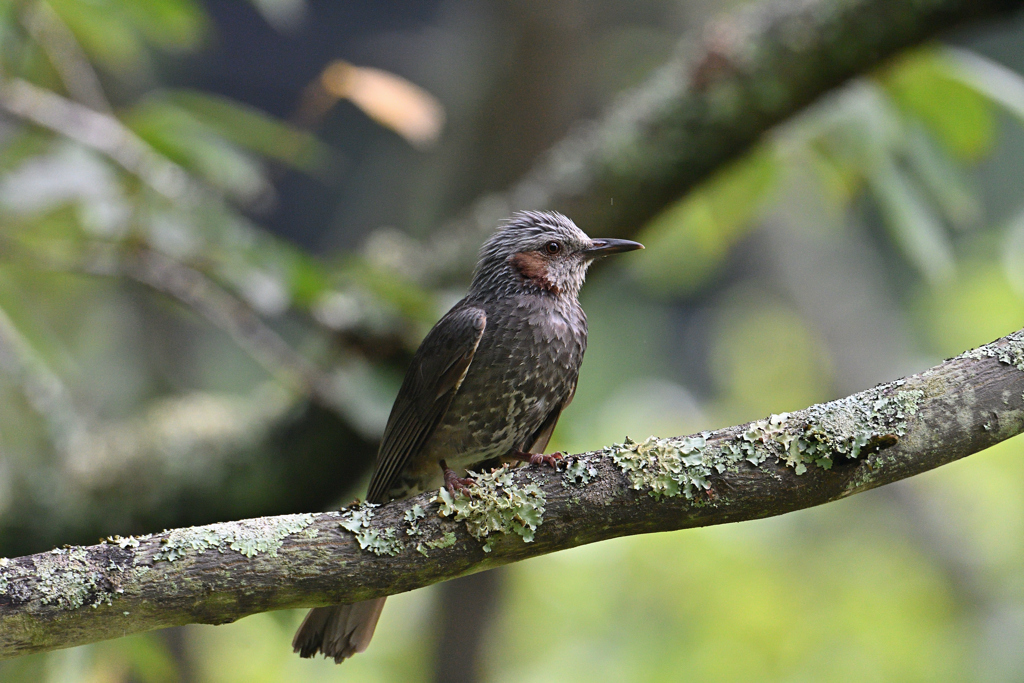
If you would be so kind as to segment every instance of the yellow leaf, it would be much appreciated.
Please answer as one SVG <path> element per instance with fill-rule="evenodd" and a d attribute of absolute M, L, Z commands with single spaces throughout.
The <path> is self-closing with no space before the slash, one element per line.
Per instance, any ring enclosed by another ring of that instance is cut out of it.
<path fill-rule="evenodd" d="M 364 111 L 371 118 L 402 136 L 412 145 L 421 148 L 428 147 L 438 139 L 445 120 L 445 110 L 436 98 L 418 86 L 396 75 L 379 69 L 355 66 L 344 61 L 338 60 L 328 65 L 321 74 L 320 85 L 327 94 L 335 99 L 347 99 Z"/>

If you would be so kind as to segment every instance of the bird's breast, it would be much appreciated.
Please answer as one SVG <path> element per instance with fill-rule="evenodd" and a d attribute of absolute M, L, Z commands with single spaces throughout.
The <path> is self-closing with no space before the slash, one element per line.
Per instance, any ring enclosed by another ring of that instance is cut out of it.
<path fill-rule="evenodd" d="M 431 440 L 429 451 L 447 454 L 448 460 L 467 466 L 526 447 L 523 443 L 535 434 L 554 409 L 560 409 L 573 391 L 587 341 L 585 318 L 543 306 L 523 307 L 517 305 L 488 311 L 486 330 L 463 382 L 450 407 Z"/>

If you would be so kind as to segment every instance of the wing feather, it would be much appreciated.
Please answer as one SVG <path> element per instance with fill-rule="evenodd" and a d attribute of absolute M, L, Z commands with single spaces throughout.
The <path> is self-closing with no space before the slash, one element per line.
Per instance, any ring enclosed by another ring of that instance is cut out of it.
<path fill-rule="evenodd" d="M 386 502 L 389 491 L 408 462 L 420 452 L 443 418 L 467 373 L 486 327 L 486 315 L 483 310 L 475 307 L 458 305 L 437 323 L 421 344 L 415 355 L 396 399 L 383 436 L 367 497 L 370 502 Z"/>

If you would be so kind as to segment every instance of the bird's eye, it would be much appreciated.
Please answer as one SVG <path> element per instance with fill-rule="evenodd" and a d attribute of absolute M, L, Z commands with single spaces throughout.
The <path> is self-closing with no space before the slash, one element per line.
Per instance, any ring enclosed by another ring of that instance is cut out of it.
<path fill-rule="evenodd" d="M 550 241 L 545 245 L 545 249 L 548 254 L 554 255 L 560 252 L 561 246 L 558 242 L 554 241 Z"/>

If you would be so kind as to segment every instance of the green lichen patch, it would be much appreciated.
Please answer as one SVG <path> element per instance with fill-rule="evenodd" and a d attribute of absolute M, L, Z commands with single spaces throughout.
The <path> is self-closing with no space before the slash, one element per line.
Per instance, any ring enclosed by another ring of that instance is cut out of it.
<path fill-rule="evenodd" d="M 116 544 L 122 549 L 131 548 L 138 548 L 141 542 L 152 538 L 152 534 L 149 534 L 137 537 L 133 536 L 123 537 L 117 535 L 108 537 L 101 542 L 105 543 Z"/>
<path fill-rule="evenodd" d="M 368 503 L 348 509 L 343 515 L 339 525 L 354 534 L 361 549 L 370 551 L 379 556 L 384 555 L 394 556 L 401 552 L 403 545 L 397 538 L 396 529 L 389 527 L 382 527 L 372 525 L 373 509 L 379 505 Z"/>
<path fill-rule="evenodd" d="M 790 443 L 783 457 L 788 465 L 795 467 L 796 473 L 800 474 L 812 463 L 828 469 L 836 457 L 856 459 L 894 444 L 906 433 L 907 418 L 915 414 L 925 392 L 918 390 L 892 390 L 903 383 L 897 382 L 874 390 L 809 408 L 800 416 L 807 423 Z"/>
<path fill-rule="evenodd" d="M 653 436 L 640 443 L 627 438 L 623 444 L 617 444 L 607 451 L 612 460 L 627 476 L 636 490 L 647 490 L 652 497 L 659 500 L 663 497 L 672 497 L 682 494 L 689 499 L 693 499 L 695 493 L 708 490 L 710 486 L 707 478 L 711 473 L 711 465 L 704 460 L 706 437 L 702 435 L 672 439 L 661 439 Z"/>
<path fill-rule="evenodd" d="M 597 477 L 598 471 L 596 467 L 582 457 L 572 457 L 571 461 L 566 466 L 562 480 L 562 485 L 567 488 L 572 485 L 584 486 L 588 484 L 592 478 Z"/>
<path fill-rule="evenodd" d="M 442 487 L 433 500 L 440 503 L 440 515 L 446 517 L 452 516 L 457 521 L 465 521 L 468 532 L 479 540 L 484 541 L 493 533 L 507 534 L 514 533 L 522 537 L 525 542 L 533 541 L 536 529 L 542 524 L 546 501 L 545 494 L 537 484 L 517 485 L 509 468 L 505 465 L 489 473 L 472 474 L 475 483 L 466 490 L 459 492 L 454 496 Z M 488 539 L 483 546 L 485 552 L 492 550 Z"/>
<path fill-rule="evenodd" d="M 782 413 L 753 423 L 739 436 L 722 444 L 722 455 L 734 461 L 744 459 L 757 466 L 773 455 L 800 475 L 812 464 L 830 470 L 836 458 L 856 459 L 893 445 L 906 433 L 907 419 L 916 413 L 925 392 L 918 390 L 901 390 L 902 380 L 849 397 L 813 406 L 797 414 Z"/>
<path fill-rule="evenodd" d="M 429 541 L 418 543 L 416 547 L 417 552 L 425 556 L 429 556 L 427 549 L 440 549 L 452 546 L 456 543 L 456 535 L 452 532 L 448 531 L 443 534 L 441 538 Z"/>
<path fill-rule="evenodd" d="M 1007 343 L 1002 346 L 990 344 L 963 353 L 958 358 L 978 359 L 987 358 L 995 358 L 1005 365 L 1010 365 L 1024 372 L 1024 330 L 1019 330 L 1003 338 Z"/>
<path fill-rule="evenodd" d="M 415 504 L 405 512 L 404 519 L 408 526 L 405 533 L 411 536 L 418 536 L 422 535 L 422 531 L 419 527 L 419 520 L 423 519 L 426 514 L 422 507 L 419 504 Z"/>
<path fill-rule="evenodd" d="M 734 439 L 723 444 L 719 454 L 721 457 L 714 464 L 716 471 L 720 473 L 735 466 L 739 462 L 744 460 L 756 466 L 762 464 L 774 451 L 767 445 L 774 444 L 781 446 L 783 451 L 787 450 L 795 437 L 787 430 L 790 413 L 772 414 L 768 419 L 756 421 Z"/>
<path fill-rule="evenodd" d="M 783 413 L 750 423 L 742 432 L 708 443 L 709 432 L 682 438 L 662 439 L 651 437 L 639 444 L 629 439 L 605 452 L 630 480 L 634 489 L 647 491 L 656 499 L 681 495 L 700 504 L 707 502 L 695 494 L 712 490 L 708 477 L 737 469 L 745 462 L 758 467 L 773 458 L 791 467 L 797 475 L 804 474 L 811 465 L 830 470 L 837 458 L 858 459 L 893 445 L 906 433 L 908 419 L 915 415 L 924 396 L 923 390 L 903 390 L 902 380 L 846 398 L 814 406 L 795 414 Z"/>
<path fill-rule="evenodd" d="M 250 558 L 263 553 L 275 556 L 287 536 L 304 530 L 313 522 L 315 515 L 308 513 L 259 518 L 250 520 L 171 530 L 162 542 L 162 548 L 154 555 L 154 560 L 174 561 L 190 554 L 198 554 L 213 549 L 223 553 L 231 550 Z"/>
<path fill-rule="evenodd" d="M 407 525 L 405 532 L 408 536 L 423 537 L 424 531 L 420 528 L 419 523 L 426 515 L 425 510 L 419 504 L 415 504 L 409 509 L 405 511 L 404 519 Z M 428 541 L 421 541 L 416 544 L 415 550 L 425 556 L 428 556 L 427 549 L 437 549 L 449 547 L 455 544 L 456 540 L 455 534 L 449 531 L 443 534 L 440 538 Z"/>
<path fill-rule="evenodd" d="M 114 596 L 111 585 L 102 572 L 90 563 L 87 551 L 80 547 L 53 550 L 35 558 L 35 587 L 40 595 L 40 602 L 45 605 L 54 605 L 65 610 L 74 610 L 86 605 L 97 607 L 102 604 L 109 604 Z"/>

